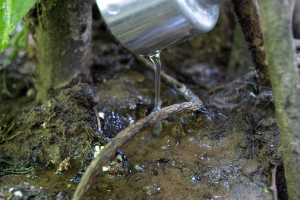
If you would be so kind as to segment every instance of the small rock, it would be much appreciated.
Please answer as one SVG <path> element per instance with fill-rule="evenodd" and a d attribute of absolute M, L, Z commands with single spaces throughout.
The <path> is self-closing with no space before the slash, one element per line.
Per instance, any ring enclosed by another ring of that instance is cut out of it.
<path fill-rule="evenodd" d="M 16 191 L 13 193 L 15 197 L 19 197 L 22 198 L 23 196 L 23 195 L 21 191 Z"/>

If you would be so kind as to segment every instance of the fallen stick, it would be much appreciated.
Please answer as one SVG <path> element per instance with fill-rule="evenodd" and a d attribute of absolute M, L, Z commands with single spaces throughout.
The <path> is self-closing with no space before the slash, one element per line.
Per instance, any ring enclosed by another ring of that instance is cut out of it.
<path fill-rule="evenodd" d="M 6 141 L 10 140 L 14 138 L 20 134 L 24 132 L 23 131 L 19 131 L 18 133 L 9 138 L 5 138 L 0 141 L 0 144 Z"/>
<path fill-rule="evenodd" d="M 271 184 L 270 188 L 273 192 L 273 196 L 274 200 L 278 200 L 278 193 L 277 189 L 276 180 L 277 167 L 282 164 L 281 162 L 279 165 L 276 165 L 272 173 L 272 186 Z"/>
<path fill-rule="evenodd" d="M 77 187 L 72 199 L 75 200 L 83 200 L 91 187 L 100 173 L 102 172 L 102 168 L 109 160 L 115 156 L 116 151 L 129 141 L 132 138 L 145 129 L 169 117 L 185 112 L 191 112 L 200 111 L 204 109 L 201 101 L 200 100 L 197 102 L 187 102 L 179 104 L 175 104 L 161 109 L 150 114 L 149 115 L 133 124 L 129 125 L 126 129 L 118 133 L 114 140 L 108 143 L 98 156 L 94 159 L 88 167 L 81 180 Z"/>
<path fill-rule="evenodd" d="M 161 79 L 167 84 L 171 86 L 181 95 L 188 101 L 191 102 L 199 102 L 200 100 L 190 89 L 183 84 L 177 81 L 177 80 L 170 76 L 165 73 L 166 72 L 161 71 Z M 148 69 L 154 72 L 154 67 L 152 63 L 144 57 L 140 55 L 136 54 L 133 54 L 137 61 Z"/>
<path fill-rule="evenodd" d="M 101 134 L 102 129 L 101 131 L 101 124 L 99 116 L 99 114 L 96 107 L 94 107 L 94 111 L 96 116 L 98 128 L 98 130 Z"/>
<path fill-rule="evenodd" d="M 13 122 L 13 123 L 10 127 L 6 132 L 4 135 L 6 135 L 11 131 L 15 124 L 15 122 Z"/>
<path fill-rule="evenodd" d="M 226 84 L 217 86 L 211 89 L 207 92 L 201 97 L 202 99 L 207 96 L 213 93 L 214 91 L 226 88 L 226 87 L 230 87 L 231 86 L 235 83 L 241 83 L 245 85 L 247 84 L 252 85 L 253 85 L 254 88 L 255 86 L 255 90 L 257 89 L 255 84 L 250 82 L 244 81 L 246 80 L 250 77 L 256 74 L 254 73 L 256 72 L 252 72 L 250 73 L 246 76 L 233 81 Z M 263 87 L 268 87 L 266 86 L 260 86 Z"/>

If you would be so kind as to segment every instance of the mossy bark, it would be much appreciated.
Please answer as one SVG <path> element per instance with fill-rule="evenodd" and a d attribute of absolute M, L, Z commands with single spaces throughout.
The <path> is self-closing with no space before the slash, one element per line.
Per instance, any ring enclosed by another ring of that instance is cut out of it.
<path fill-rule="evenodd" d="M 299 73 L 296 67 L 295 58 L 295 51 L 292 45 L 292 15 L 291 13 L 293 1 L 285 0 L 261 0 L 259 3 L 260 11 L 262 22 L 262 28 L 264 36 L 266 48 L 266 52 L 271 82 L 274 94 L 277 122 L 279 129 L 281 141 L 281 152 L 283 157 L 285 174 L 287 183 L 289 198 L 292 200 L 300 199 L 300 167 L 300 103 L 299 99 L 300 95 Z"/>
<path fill-rule="evenodd" d="M 84 79 L 88 79 L 89 75 L 89 67 L 91 64 L 91 36 L 92 14 L 92 4 L 91 0 L 40 0 L 36 6 L 36 15 L 35 36 L 37 45 L 36 54 L 36 67 L 33 73 L 33 79 L 38 92 L 36 98 L 39 103 L 45 102 L 49 97 L 49 91 L 52 89 L 59 89 L 69 84 L 73 79 L 79 75 Z"/>

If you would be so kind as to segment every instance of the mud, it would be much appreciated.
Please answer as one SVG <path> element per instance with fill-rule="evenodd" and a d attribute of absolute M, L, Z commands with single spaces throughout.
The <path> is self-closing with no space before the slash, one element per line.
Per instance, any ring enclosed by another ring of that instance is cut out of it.
<path fill-rule="evenodd" d="M 279 150 L 280 140 L 276 120 L 272 90 L 266 87 L 257 87 L 257 80 L 252 73 L 233 81 L 221 69 L 205 63 L 197 63 L 197 59 L 190 57 L 179 67 L 182 57 L 171 60 L 180 68 L 176 70 L 178 79 L 185 82 L 202 100 L 209 114 L 188 113 L 163 120 L 161 132 L 154 127 L 145 130 L 132 140 L 116 154 L 116 158 L 109 162 L 89 193 L 87 199 L 272 199 L 271 182 L 272 169 L 282 161 Z M 60 91 L 59 95 L 40 106 L 35 105 L 31 96 L 26 96 L 26 92 L 33 86 L 29 85 L 24 88 L 25 92 L 20 92 L 18 98 L 1 97 L 0 142 L 0 198 L 16 198 L 15 191 L 21 191 L 24 199 L 70 199 L 86 168 L 94 156 L 96 145 L 100 148 L 115 137 L 118 132 L 152 112 L 154 107 L 154 75 L 136 62 L 131 54 L 121 47 L 114 44 L 94 40 L 93 57 L 95 63 L 91 68 L 93 81 L 91 85 L 82 84 Z M 186 101 L 172 88 L 162 82 L 161 93 L 162 107 Z M 60 163 L 69 156 L 71 168 L 55 174 Z M 166 53 L 162 65 L 166 67 L 173 66 L 169 61 L 172 57 Z M 9 69 L 21 66 L 16 63 L 8 67 L 8 78 L 11 74 Z M 285 185 L 282 171 L 278 181 Z M 9 83 L 16 79 L 9 79 Z"/>
<path fill-rule="evenodd" d="M 210 97 L 205 99 L 206 107 L 210 114 L 205 116 L 193 113 L 171 118 L 162 123 L 163 130 L 158 136 L 155 129 L 149 129 L 143 132 L 122 150 L 127 157 L 131 167 L 131 173 L 124 178 L 116 180 L 118 184 L 104 175 L 109 182 L 103 189 L 99 188 L 98 184 L 102 185 L 99 181 L 90 193 L 91 197 L 100 193 L 106 199 L 142 199 L 146 198 L 153 199 L 245 199 L 273 199 L 269 188 L 272 169 L 282 160 L 278 151 L 279 143 L 279 137 L 274 116 L 272 93 L 268 90 L 262 89 L 254 95 L 254 86 L 241 83 L 229 86 L 240 91 L 230 90 L 226 88 Z"/>

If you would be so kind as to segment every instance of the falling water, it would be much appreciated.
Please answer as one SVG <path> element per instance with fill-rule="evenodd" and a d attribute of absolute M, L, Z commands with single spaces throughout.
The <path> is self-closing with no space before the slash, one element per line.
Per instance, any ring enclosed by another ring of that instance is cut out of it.
<path fill-rule="evenodd" d="M 160 75 L 161 67 L 160 54 L 160 50 L 157 50 L 155 54 L 151 55 L 149 55 L 149 57 L 153 63 L 154 64 L 155 76 L 155 102 L 154 111 L 160 110 L 161 109 L 160 92 L 160 82 L 161 80 Z M 162 124 L 163 123 L 159 122 L 153 126 L 153 128 L 154 132 L 158 135 L 161 133 L 162 129 Z"/>
<path fill-rule="evenodd" d="M 155 104 L 154 111 L 159 110 L 161 108 L 160 93 L 160 73 L 161 69 L 160 54 L 160 50 L 156 51 L 156 53 L 157 54 L 149 55 L 149 57 L 154 64 L 155 74 Z"/>

